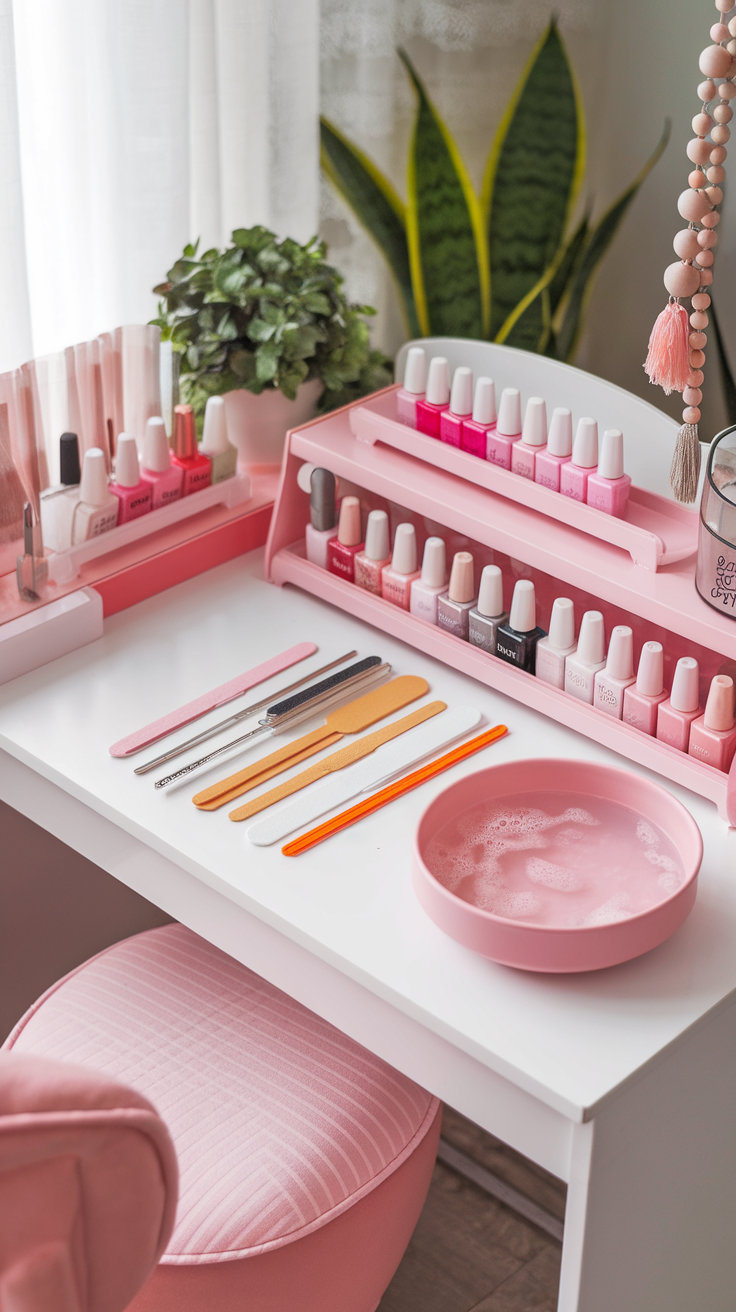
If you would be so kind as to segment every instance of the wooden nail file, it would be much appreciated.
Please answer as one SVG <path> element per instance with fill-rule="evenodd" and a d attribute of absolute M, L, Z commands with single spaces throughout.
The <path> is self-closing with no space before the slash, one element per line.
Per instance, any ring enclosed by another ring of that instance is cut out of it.
<path fill-rule="evenodd" d="M 417 676 L 401 676 L 333 711 L 321 727 L 298 739 L 250 766 L 222 780 L 194 796 L 193 802 L 200 809 L 215 810 L 295 763 L 337 741 L 345 734 L 361 732 L 389 714 L 401 709 L 427 692 L 427 681 Z"/>
<path fill-rule="evenodd" d="M 370 754 L 380 746 L 447 709 L 445 702 L 435 701 L 330 755 L 306 770 L 231 812 L 228 818 L 234 821 L 245 820 L 326 775 L 350 765 Z"/>

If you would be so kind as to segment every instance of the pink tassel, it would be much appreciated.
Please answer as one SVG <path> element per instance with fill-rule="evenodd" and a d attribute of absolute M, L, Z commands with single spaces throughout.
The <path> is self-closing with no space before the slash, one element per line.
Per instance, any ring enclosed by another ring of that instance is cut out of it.
<path fill-rule="evenodd" d="M 655 321 L 649 340 L 648 353 L 644 368 L 652 384 L 661 386 L 667 396 L 674 391 L 682 393 L 687 386 L 690 369 L 688 339 L 689 328 L 687 311 L 677 300 L 671 300 Z"/>

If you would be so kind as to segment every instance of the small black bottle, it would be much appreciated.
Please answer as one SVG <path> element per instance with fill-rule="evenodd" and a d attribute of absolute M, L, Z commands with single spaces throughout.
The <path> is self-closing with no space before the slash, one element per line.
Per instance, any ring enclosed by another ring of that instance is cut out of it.
<path fill-rule="evenodd" d="M 537 642 L 546 635 L 546 631 L 536 625 L 536 608 L 535 589 L 532 580 L 521 579 L 515 584 L 509 620 L 498 627 L 496 641 L 496 654 L 499 658 L 532 674 L 535 673 Z"/>

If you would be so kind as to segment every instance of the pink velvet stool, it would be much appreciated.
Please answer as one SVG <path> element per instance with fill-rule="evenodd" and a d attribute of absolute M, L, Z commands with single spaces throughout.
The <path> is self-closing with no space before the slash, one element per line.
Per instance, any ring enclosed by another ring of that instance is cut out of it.
<path fill-rule="evenodd" d="M 154 1105 L 170 1131 L 178 1156 L 180 1188 L 176 1225 L 155 1271 L 130 1305 L 131 1312 L 373 1312 L 401 1259 L 422 1208 L 435 1162 L 441 1106 L 432 1096 L 283 993 L 181 925 L 169 925 L 131 938 L 96 956 L 51 988 L 26 1014 L 5 1043 L 10 1050 L 86 1065 L 134 1088 Z"/>

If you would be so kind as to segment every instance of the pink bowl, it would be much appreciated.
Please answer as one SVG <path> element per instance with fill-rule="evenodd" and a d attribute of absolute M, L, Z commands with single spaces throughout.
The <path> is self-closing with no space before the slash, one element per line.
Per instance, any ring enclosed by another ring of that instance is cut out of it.
<path fill-rule="evenodd" d="M 493 766 L 463 778 L 446 789 L 428 806 L 420 820 L 413 849 L 412 876 L 414 889 L 424 910 L 443 931 L 463 945 L 501 964 L 541 972 L 578 972 L 604 968 L 634 958 L 662 943 L 680 927 L 694 906 L 703 848 L 700 831 L 687 809 L 660 785 L 621 769 L 570 759 L 528 759 Z M 686 880 L 674 894 L 641 913 L 612 923 L 572 928 L 529 924 L 484 911 L 442 886 L 423 861 L 427 846 L 443 825 L 469 808 L 495 798 L 520 797 L 543 790 L 573 792 L 616 802 L 656 825 L 671 838 L 683 862 Z"/>

